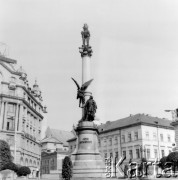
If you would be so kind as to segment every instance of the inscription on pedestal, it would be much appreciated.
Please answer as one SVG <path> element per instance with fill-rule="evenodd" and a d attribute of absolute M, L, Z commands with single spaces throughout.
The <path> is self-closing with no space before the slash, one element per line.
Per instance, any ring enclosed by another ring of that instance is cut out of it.
<path fill-rule="evenodd" d="M 91 139 L 90 141 L 89 138 L 83 138 L 81 142 L 80 140 L 80 144 L 87 143 L 92 143 Z"/>

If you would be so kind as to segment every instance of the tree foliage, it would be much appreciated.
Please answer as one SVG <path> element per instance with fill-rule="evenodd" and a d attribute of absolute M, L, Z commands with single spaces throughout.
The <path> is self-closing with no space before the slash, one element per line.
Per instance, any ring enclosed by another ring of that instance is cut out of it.
<path fill-rule="evenodd" d="M 67 156 L 66 156 L 63 161 L 62 170 L 62 177 L 66 180 L 70 180 L 72 176 L 72 163 L 71 159 Z"/>
<path fill-rule="evenodd" d="M 2 170 L 3 166 L 6 164 L 10 163 L 12 159 L 10 148 L 7 142 L 3 140 L 0 140 L 0 170 Z"/>
<path fill-rule="evenodd" d="M 167 162 L 167 156 L 165 156 L 161 158 L 159 163 L 159 167 L 162 169 L 166 168 L 165 167 L 165 163 Z"/>
<path fill-rule="evenodd" d="M 175 152 L 171 152 L 167 157 L 167 162 L 169 162 L 178 163 L 178 152 L 177 151 Z"/>
<path fill-rule="evenodd" d="M 30 168 L 25 166 L 22 166 L 18 169 L 17 174 L 19 176 L 26 176 L 31 173 L 31 172 Z"/>
<path fill-rule="evenodd" d="M 6 164 L 2 167 L 2 170 L 6 170 L 7 169 L 11 170 L 15 172 L 18 172 L 18 166 L 12 162 L 10 162 Z"/>

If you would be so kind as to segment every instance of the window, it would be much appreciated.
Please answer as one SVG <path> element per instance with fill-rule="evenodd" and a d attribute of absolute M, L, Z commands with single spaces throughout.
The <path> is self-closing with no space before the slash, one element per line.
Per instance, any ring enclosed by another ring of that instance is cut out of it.
<path fill-rule="evenodd" d="M 149 139 L 149 132 L 148 131 L 144 134 L 146 134 L 146 139 Z"/>
<path fill-rule="evenodd" d="M 109 145 L 112 145 L 112 138 L 109 138 Z"/>
<path fill-rule="evenodd" d="M 101 144 L 100 140 L 98 140 L 98 141 L 98 145 L 100 148 Z"/>
<path fill-rule="evenodd" d="M 133 159 L 133 155 L 132 150 L 129 150 L 129 155 L 130 159 Z"/>
<path fill-rule="evenodd" d="M 157 158 L 158 156 L 158 154 L 157 149 L 154 149 L 154 158 Z"/>
<path fill-rule="evenodd" d="M 150 159 L 150 149 L 146 149 L 147 155 L 147 159 Z"/>
<path fill-rule="evenodd" d="M 122 135 L 122 142 L 125 143 L 125 135 Z"/>
<path fill-rule="evenodd" d="M 116 135 L 115 140 L 115 144 L 118 144 L 118 139 Z"/>
<path fill-rule="evenodd" d="M 163 141 L 163 134 L 160 134 L 160 141 Z"/>
<path fill-rule="evenodd" d="M 9 89 L 9 95 L 11 96 L 15 96 L 15 90 L 13 89 Z"/>
<path fill-rule="evenodd" d="M 136 158 L 140 158 L 140 153 L 139 149 L 136 149 Z"/>
<path fill-rule="evenodd" d="M 138 140 L 138 132 L 135 132 L 134 134 L 135 140 Z"/>
<path fill-rule="evenodd" d="M 128 136 L 128 140 L 130 143 L 131 139 L 131 133 L 129 133 Z"/>
<path fill-rule="evenodd" d="M 126 157 L 126 151 L 123 151 L 123 157 Z"/>
<path fill-rule="evenodd" d="M 153 139 L 156 140 L 157 138 L 156 132 L 153 132 Z"/>
<path fill-rule="evenodd" d="M 113 157 L 113 153 L 111 151 L 110 156 L 111 157 Z"/>
<path fill-rule="evenodd" d="M 7 121 L 7 125 L 6 129 L 12 131 L 16 130 L 15 129 L 15 123 L 13 122 L 15 122 L 13 118 L 8 118 Z"/>
<path fill-rule="evenodd" d="M 169 134 L 168 135 L 168 142 L 171 142 L 171 138 Z"/>
<path fill-rule="evenodd" d="M 8 106 L 8 113 L 15 113 L 15 104 L 13 104 L 9 103 Z"/>
<path fill-rule="evenodd" d="M 108 140 L 104 139 L 104 146 L 107 146 L 107 141 Z"/>
<path fill-rule="evenodd" d="M 161 154 L 163 158 L 165 155 L 165 154 L 164 150 L 161 150 Z"/>

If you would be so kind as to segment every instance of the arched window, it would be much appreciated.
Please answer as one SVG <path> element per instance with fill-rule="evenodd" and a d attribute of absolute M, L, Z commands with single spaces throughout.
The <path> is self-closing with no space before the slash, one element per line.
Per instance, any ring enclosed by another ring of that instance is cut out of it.
<path fill-rule="evenodd" d="M 30 158 L 30 164 L 28 165 L 32 166 L 32 160 Z"/>
<path fill-rule="evenodd" d="M 21 157 L 20 161 L 20 165 L 24 166 L 23 165 L 23 157 Z"/>
<path fill-rule="evenodd" d="M 25 166 L 28 166 L 28 159 L 26 157 L 25 162 Z"/>

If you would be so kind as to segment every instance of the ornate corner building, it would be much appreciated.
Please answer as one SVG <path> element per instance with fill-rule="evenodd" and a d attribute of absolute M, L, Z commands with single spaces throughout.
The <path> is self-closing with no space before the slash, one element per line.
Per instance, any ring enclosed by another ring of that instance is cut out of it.
<path fill-rule="evenodd" d="M 42 99 L 41 92 L 36 81 L 31 89 L 28 84 L 27 75 L 21 67 L 17 69 L 17 61 L 0 55 L 0 138 L 8 142 L 9 143 L 14 163 L 30 167 L 32 172 L 32 176 L 36 176 L 36 172 L 40 170 L 41 151 L 41 147 L 40 143 L 41 137 L 41 132 L 43 116 L 42 114 L 45 113 L 46 108 L 42 106 Z"/>

